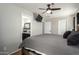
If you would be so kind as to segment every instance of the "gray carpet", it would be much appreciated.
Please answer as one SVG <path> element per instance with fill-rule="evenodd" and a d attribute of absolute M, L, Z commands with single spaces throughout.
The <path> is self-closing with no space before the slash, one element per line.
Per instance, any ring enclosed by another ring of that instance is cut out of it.
<path fill-rule="evenodd" d="M 46 34 L 44 35 L 40 35 L 34 36 L 24 40 L 22 44 L 21 43 L 21 47 L 25 47 L 29 48 L 34 49 L 48 55 L 79 55 L 79 46 L 68 46 L 67 43 L 67 39 L 63 39 L 63 37 L 59 35 L 50 34 Z"/>

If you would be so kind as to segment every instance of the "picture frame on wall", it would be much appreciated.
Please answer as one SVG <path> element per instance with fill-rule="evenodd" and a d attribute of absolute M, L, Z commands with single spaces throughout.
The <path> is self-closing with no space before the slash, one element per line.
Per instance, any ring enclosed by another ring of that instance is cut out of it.
<path fill-rule="evenodd" d="M 24 26 L 25 29 L 30 29 L 30 23 L 25 23 Z"/>

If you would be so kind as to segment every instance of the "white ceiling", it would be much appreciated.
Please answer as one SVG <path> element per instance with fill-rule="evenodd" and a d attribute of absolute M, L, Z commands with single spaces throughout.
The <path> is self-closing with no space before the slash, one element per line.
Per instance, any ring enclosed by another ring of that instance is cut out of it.
<path fill-rule="evenodd" d="M 17 3 L 19 4 L 15 4 L 26 9 L 32 12 L 41 14 L 43 16 L 53 18 L 59 17 L 63 17 L 74 14 L 78 9 L 79 7 L 78 8 L 79 4 L 77 3 L 55 3 L 54 7 L 56 7 L 59 8 L 57 7 L 61 8 L 61 10 L 55 11 L 53 11 L 53 14 L 46 14 L 48 13 L 42 14 L 43 11 L 44 13 L 44 10 L 39 10 L 39 8 L 47 8 L 46 4 L 48 3 Z"/>

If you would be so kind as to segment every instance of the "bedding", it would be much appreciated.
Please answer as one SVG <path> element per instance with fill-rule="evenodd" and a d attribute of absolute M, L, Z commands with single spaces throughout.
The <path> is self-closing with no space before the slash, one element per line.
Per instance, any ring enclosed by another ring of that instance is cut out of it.
<path fill-rule="evenodd" d="M 38 52 L 42 52 L 43 54 L 50 55 L 79 55 L 79 46 L 68 46 L 67 44 L 67 40 L 63 39 L 63 36 L 59 35 L 49 34 L 45 34 L 43 35 L 39 35 L 30 37 L 24 40 L 20 46 L 22 49 L 24 46 L 25 49 L 30 48 L 28 49 L 33 50 L 37 52 L 38 50 Z"/>
<path fill-rule="evenodd" d="M 63 34 L 63 38 L 65 38 L 65 39 L 70 35 L 72 31 L 67 31 Z"/>
<path fill-rule="evenodd" d="M 67 44 L 70 45 L 79 45 L 79 32 L 74 31 L 68 36 L 67 40 Z"/>

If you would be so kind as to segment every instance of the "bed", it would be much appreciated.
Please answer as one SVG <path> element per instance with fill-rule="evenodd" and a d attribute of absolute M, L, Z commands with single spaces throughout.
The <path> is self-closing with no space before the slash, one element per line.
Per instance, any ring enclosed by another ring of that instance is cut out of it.
<path fill-rule="evenodd" d="M 21 48 L 25 48 L 25 49 L 36 53 L 40 54 L 44 55 L 42 54 L 47 55 L 79 55 L 79 46 L 68 46 L 67 44 L 67 40 L 62 38 L 64 37 L 60 35 L 50 34 L 45 34 L 43 35 L 39 35 L 30 37 L 24 40 L 20 46 Z"/>

